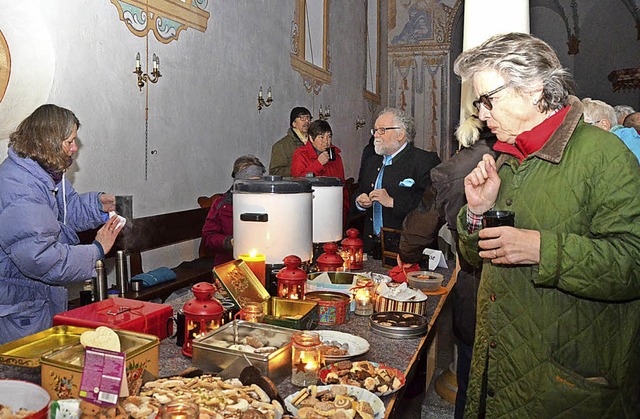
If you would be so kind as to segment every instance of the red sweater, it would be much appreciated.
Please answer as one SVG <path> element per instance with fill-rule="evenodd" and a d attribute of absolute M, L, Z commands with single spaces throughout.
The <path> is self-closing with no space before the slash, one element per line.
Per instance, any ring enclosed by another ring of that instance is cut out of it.
<path fill-rule="evenodd" d="M 233 260 L 233 253 L 230 241 L 233 236 L 233 213 L 231 193 L 227 192 L 215 200 L 211 206 L 202 230 L 202 239 L 206 247 L 215 251 L 214 266 Z"/>
<path fill-rule="evenodd" d="M 343 162 L 340 154 L 341 150 L 337 147 L 333 146 L 336 152 L 336 160 L 330 161 L 323 165 L 318 161 L 318 155 L 310 140 L 304 146 L 300 146 L 293 154 L 291 166 L 291 176 L 298 177 L 303 177 L 310 172 L 316 176 L 333 177 L 340 178 L 344 185 L 345 179 Z M 349 212 L 349 198 L 346 186 L 343 190 L 343 222 L 346 223 Z"/>

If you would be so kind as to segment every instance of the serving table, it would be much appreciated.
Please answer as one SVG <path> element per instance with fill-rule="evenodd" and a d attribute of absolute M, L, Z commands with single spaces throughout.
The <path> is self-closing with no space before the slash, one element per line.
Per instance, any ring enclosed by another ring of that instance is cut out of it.
<path fill-rule="evenodd" d="M 385 417 L 403 417 L 400 408 L 402 398 L 409 383 L 421 375 L 415 373 L 425 365 L 419 361 L 426 356 L 427 386 L 431 381 L 435 367 L 439 315 L 455 282 L 455 278 L 452 274 L 453 269 L 437 269 L 446 276 L 443 285 L 448 292 L 438 295 L 429 295 L 427 301 L 427 314 L 429 325 L 425 336 L 414 338 L 391 339 L 371 331 L 369 327 L 369 316 L 357 316 L 352 312 L 346 324 L 331 326 L 319 326 L 319 329 L 334 330 L 362 337 L 369 342 L 370 348 L 368 352 L 354 358 L 355 361 L 366 360 L 386 365 L 397 369 L 403 372 L 407 380 L 405 386 L 393 394 L 381 397 L 386 407 Z M 181 354 L 181 348 L 176 345 L 175 338 L 168 338 L 161 341 L 159 348 L 159 376 L 164 377 L 178 374 L 192 366 L 191 359 Z M 40 384 L 40 368 L 29 368 L 4 365 L 0 364 L 0 378 L 20 379 Z M 275 382 L 282 399 L 294 393 L 301 388 L 291 385 L 290 374 Z M 185 289 L 166 301 L 176 311 L 182 308 L 185 302 L 194 297 L 192 293 Z M 365 261 L 364 271 L 387 273 L 378 260 Z"/>

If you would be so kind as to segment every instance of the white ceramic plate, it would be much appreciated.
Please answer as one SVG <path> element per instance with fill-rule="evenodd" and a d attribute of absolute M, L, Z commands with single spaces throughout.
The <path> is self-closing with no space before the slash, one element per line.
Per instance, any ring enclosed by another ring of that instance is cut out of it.
<path fill-rule="evenodd" d="M 318 330 L 321 342 L 330 341 L 335 341 L 341 343 L 348 343 L 349 346 L 348 353 L 344 355 L 326 355 L 325 358 L 327 364 L 333 363 L 341 360 L 345 360 L 365 353 L 369 350 L 370 346 L 367 340 L 358 336 L 342 332 L 326 330 Z"/>
<path fill-rule="evenodd" d="M 385 412 L 385 408 L 384 404 L 380 398 L 374 394 L 362 388 L 347 385 L 343 385 L 348 389 L 348 395 L 354 397 L 359 401 L 366 401 L 371 405 L 374 411 L 374 419 L 380 419 L 384 417 Z M 290 395 L 284 400 L 286 407 L 292 415 L 297 416 L 298 409 L 294 407 L 291 402 L 293 399 L 299 392 L 293 393 L 295 394 Z M 331 385 L 326 386 L 317 386 L 317 391 L 320 392 L 325 390 L 329 390 L 335 386 Z"/>

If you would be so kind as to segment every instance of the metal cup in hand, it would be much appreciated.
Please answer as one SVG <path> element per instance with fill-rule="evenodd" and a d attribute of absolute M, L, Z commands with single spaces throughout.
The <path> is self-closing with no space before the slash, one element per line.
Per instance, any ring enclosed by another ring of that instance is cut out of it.
<path fill-rule="evenodd" d="M 484 228 L 492 227 L 507 226 L 514 226 L 515 217 L 515 213 L 513 211 L 493 210 L 484 213 L 482 223 Z"/>

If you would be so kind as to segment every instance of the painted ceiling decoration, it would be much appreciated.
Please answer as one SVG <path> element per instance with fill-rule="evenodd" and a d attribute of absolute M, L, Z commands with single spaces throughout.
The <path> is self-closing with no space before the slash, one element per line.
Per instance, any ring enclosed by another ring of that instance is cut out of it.
<path fill-rule="evenodd" d="M 633 16 L 636 22 L 637 36 L 637 40 L 640 40 L 640 0 L 621 0 Z"/>
<path fill-rule="evenodd" d="M 580 35 L 579 16 L 578 8 L 576 0 L 571 0 L 570 4 L 571 12 L 571 18 L 574 25 L 570 25 L 568 17 L 564 8 L 559 0 L 553 0 L 558 12 L 564 22 L 567 33 L 568 55 L 577 55 L 579 52 Z"/>
<path fill-rule="evenodd" d="M 193 28 L 205 33 L 210 15 L 205 9 L 209 0 L 111 0 L 118 10 L 120 18 L 132 33 L 140 37 L 146 36 L 148 32 L 152 31 L 158 41 L 165 44 L 178 39 L 180 32 L 188 28 Z"/>

